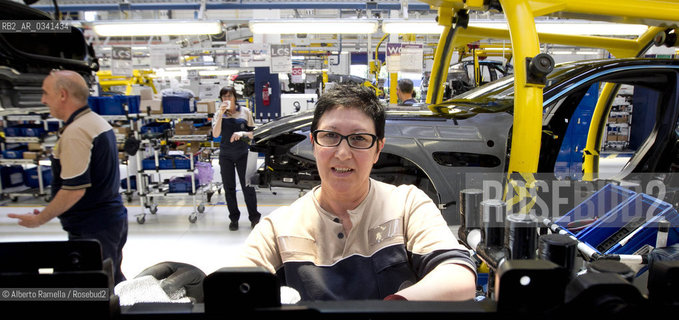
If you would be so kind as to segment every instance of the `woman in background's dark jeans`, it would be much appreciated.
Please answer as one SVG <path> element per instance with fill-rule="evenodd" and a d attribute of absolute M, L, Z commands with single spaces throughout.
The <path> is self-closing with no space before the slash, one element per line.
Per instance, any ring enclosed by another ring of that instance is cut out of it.
<path fill-rule="evenodd" d="M 219 161 L 220 169 L 230 221 L 229 230 L 234 231 L 239 229 L 238 221 L 240 217 L 236 196 L 236 183 L 234 167 L 237 171 L 252 228 L 258 223 L 261 215 L 257 210 L 256 190 L 246 184 L 245 179 L 249 146 L 247 142 L 252 139 L 254 127 L 252 112 L 246 107 L 239 106 L 236 101 L 236 93 L 234 87 L 225 87 L 220 90 L 220 98 L 222 102 L 213 119 L 212 128 L 213 137 L 221 137 Z"/>

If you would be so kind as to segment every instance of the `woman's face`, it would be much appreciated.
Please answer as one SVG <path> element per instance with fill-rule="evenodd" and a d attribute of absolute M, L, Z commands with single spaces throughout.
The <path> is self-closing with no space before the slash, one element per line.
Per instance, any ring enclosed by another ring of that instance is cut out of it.
<path fill-rule="evenodd" d="M 378 159 L 385 140 L 376 142 L 370 149 L 356 149 L 349 146 L 346 139 L 341 140 L 340 145 L 333 147 L 326 147 L 316 144 L 312 136 L 313 150 L 320 176 L 322 188 L 334 194 L 348 194 L 355 193 L 359 195 L 367 190 L 369 183 L 369 176 L 373 165 Z M 339 106 L 325 113 L 321 118 L 318 124 L 318 130 L 329 130 L 345 136 L 354 133 L 366 133 L 375 134 L 375 128 L 373 120 L 359 109 Z"/>
<path fill-rule="evenodd" d="M 229 91 L 228 91 L 221 96 L 221 99 L 224 103 L 225 101 L 229 101 L 232 103 L 230 104 L 232 108 L 235 108 L 236 103 L 235 98 L 235 96 Z"/>

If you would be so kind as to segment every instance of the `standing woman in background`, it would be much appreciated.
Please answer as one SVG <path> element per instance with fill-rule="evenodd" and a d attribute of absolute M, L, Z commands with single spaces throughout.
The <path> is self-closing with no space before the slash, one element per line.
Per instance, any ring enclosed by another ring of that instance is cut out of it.
<path fill-rule="evenodd" d="M 221 175 L 230 219 L 229 230 L 234 231 L 238 230 L 240 214 L 237 203 L 235 174 L 234 167 L 237 171 L 247 208 L 252 228 L 259 222 L 261 215 L 257 209 L 256 191 L 253 187 L 246 184 L 245 179 L 249 146 L 247 142 L 253 137 L 254 123 L 252 112 L 246 107 L 242 107 L 236 103 L 236 91 L 231 85 L 220 89 L 220 98 L 222 102 L 219 109 L 213 119 L 212 128 L 212 134 L 215 138 L 221 136 L 219 162 Z"/>

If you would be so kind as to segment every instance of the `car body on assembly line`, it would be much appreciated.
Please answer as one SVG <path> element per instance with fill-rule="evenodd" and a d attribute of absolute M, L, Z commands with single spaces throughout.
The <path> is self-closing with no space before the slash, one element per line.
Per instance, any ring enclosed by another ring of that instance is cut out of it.
<path fill-rule="evenodd" d="M 91 45 L 87 43 L 81 30 L 72 26 L 66 26 L 62 32 L 37 30 L 33 32 L 8 32 L 0 33 L 0 112 L 5 114 L 24 113 L 46 110 L 45 106 L 40 102 L 42 81 L 53 69 L 64 69 L 76 71 L 82 75 L 89 84 L 95 83 L 94 74 L 99 68 L 98 60 Z M 0 20 L 8 24 L 14 21 L 45 21 L 53 24 L 58 22 L 44 12 L 13 1 L 0 0 Z"/>
<path fill-rule="evenodd" d="M 582 178 L 583 149 L 586 143 L 589 126 L 600 89 L 606 83 L 615 83 L 620 88 L 616 98 L 632 105 L 638 126 L 628 129 L 636 142 L 629 144 L 635 153 L 613 179 L 624 179 L 638 173 L 665 173 L 679 170 L 679 138 L 677 126 L 679 111 L 679 59 L 615 59 L 575 62 L 558 65 L 548 77 L 543 96 L 542 140 L 538 173 L 544 173 L 557 179 L 577 181 Z M 499 179 L 506 175 L 511 152 L 514 98 L 513 76 L 509 76 L 466 92 L 440 104 L 430 106 L 430 110 L 388 110 L 385 134 L 386 143 L 379 160 L 373 167 L 372 178 L 394 184 L 414 184 L 427 193 L 439 206 L 447 222 L 452 225 L 459 223 L 459 206 L 460 190 L 476 185 L 472 182 L 478 174 Z M 252 150 L 265 154 L 265 164 L 258 170 L 260 187 L 288 187 L 306 190 L 320 183 L 308 134 L 314 111 L 309 111 L 281 118 L 259 127 L 255 132 Z"/>

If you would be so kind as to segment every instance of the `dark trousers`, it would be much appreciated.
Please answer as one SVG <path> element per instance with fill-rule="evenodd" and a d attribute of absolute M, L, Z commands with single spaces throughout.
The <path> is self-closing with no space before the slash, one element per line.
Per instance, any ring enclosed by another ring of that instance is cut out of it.
<path fill-rule="evenodd" d="M 240 212 L 238 208 L 236 196 L 236 181 L 235 171 L 237 171 L 238 176 L 243 193 L 248 212 L 250 222 L 259 221 L 261 215 L 257 210 L 257 203 L 256 192 L 254 188 L 246 185 L 245 179 L 248 156 L 246 152 L 243 156 L 234 160 L 227 156 L 219 156 L 219 162 L 221 175 L 225 194 L 225 198 L 229 212 L 229 219 L 232 221 L 238 221 L 240 217 Z"/>
<path fill-rule="evenodd" d="M 111 223 L 109 227 L 96 232 L 68 232 L 68 240 L 91 239 L 95 239 L 100 242 L 102 249 L 102 256 L 104 260 L 110 258 L 113 264 L 113 273 L 115 285 L 127 279 L 123 274 L 121 269 L 122 257 L 122 250 L 127 240 L 128 228 L 128 222 L 127 217 Z"/>

